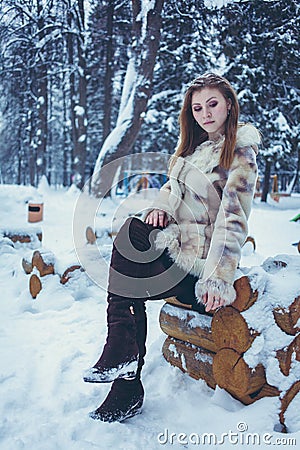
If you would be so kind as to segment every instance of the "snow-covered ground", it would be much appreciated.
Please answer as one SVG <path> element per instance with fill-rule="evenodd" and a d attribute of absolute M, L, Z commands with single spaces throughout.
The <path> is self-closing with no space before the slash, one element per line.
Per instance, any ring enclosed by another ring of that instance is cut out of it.
<path fill-rule="evenodd" d="M 145 198 L 139 196 L 124 203 L 119 199 L 99 201 L 82 194 L 79 199 L 76 189 L 51 189 L 43 182 L 38 190 L 44 201 L 44 221 L 34 226 L 43 230 L 42 250 L 51 250 L 55 256 L 56 275 L 42 277 L 42 290 L 34 301 L 28 289 L 30 275 L 26 275 L 21 264 L 22 258 L 30 259 L 34 248 L 38 245 L 16 244 L 13 248 L 6 239 L 0 242 L 0 317 L 1 322 L 0 335 L 1 364 L 0 369 L 0 450 L 46 450 L 133 449 L 186 448 L 229 449 L 242 447 L 264 449 L 272 447 L 300 448 L 300 415 L 290 420 L 293 433 L 283 434 L 277 431 L 279 398 L 264 398 L 249 406 L 245 406 L 220 389 L 213 391 L 202 381 L 195 381 L 167 363 L 162 356 L 161 349 L 165 336 L 159 328 L 158 317 L 163 301 L 147 302 L 149 331 L 147 343 L 148 351 L 143 376 L 146 395 L 142 414 L 122 423 L 108 424 L 90 419 L 88 413 L 96 408 L 106 396 L 110 386 L 84 383 L 81 374 L 97 360 L 106 336 L 106 298 L 105 289 L 111 244 L 111 239 L 103 230 L 117 227 L 124 217 L 146 203 Z M 241 266 L 259 266 L 267 257 L 283 254 L 298 255 L 297 248 L 291 244 L 300 240 L 300 223 L 289 222 L 300 210 L 300 198 L 280 199 L 280 204 L 254 204 L 250 220 L 250 234 L 255 237 L 257 248 L 255 253 L 245 247 Z M 0 229 L 27 229 L 27 201 L 36 199 L 36 191 L 29 187 L 0 186 Z M 59 275 L 79 258 L 89 265 L 86 272 L 77 271 L 67 284 L 61 285 Z M 95 226 L 101 236 L 94 246 L 85 244 L 84 230 L 87 225 Z M 204 444 L 196 440 L 204 433 L 213 433 L 217 441 Z M 256 445 L 246 443 L 246 436 L 257 432 Z M 92 214 L 97 216 L 96 223 L 91 223 Z M 286 443 L 292 437 L 295 443 Z"/>

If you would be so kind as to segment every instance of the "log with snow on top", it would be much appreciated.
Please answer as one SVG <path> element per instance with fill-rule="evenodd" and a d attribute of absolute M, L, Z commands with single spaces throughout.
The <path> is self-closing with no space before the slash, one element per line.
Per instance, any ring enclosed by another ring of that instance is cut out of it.
<path fill-rule="evenodd" d="M 300 256 L 278 255 L 265 261 L 261 266 L 241 270 L 244 275 L 237 279 L 234 285 L 237 295 L 232 305 L 220 308 L 210 317 L 188 308 L 175 298 L 166 299 L 167 303 L 162 308 L 160 316 L 161 328 L 168 336 L 163 347 L 163 354 L 168 361 L 196 379 L 202 378 L 213 388 L 215 384 L 228 391 L 231 395 L 246 405 L 266 396 L 280 396 L 282 405 L 280 417 L 281 423 L 284 425 L 287 410 L 293 410 L 292 402 L 297 402 L 300 395 L 299 388 L 300 370 L 300 288 L 299 284 L 300 266 Z"/>
<path fill-rule="evenodd" d="M 40 226 L 34 225 L 25 224 L 21 226 L 5 226 L 0 228 L 0 238 L 6 238 L 10 239 L 14 243 L 25 244 L 29 244 L 30 247 L 39 247 L 41 243 L 42 239 L 42 229 Z"/>
<path fill-rule="evenodd" d="M 76 262 L 68 265 L 64 270 L 62 274 L 58 267 L 57 260 L 55 256 L 51 251 L 44 249 L 40 249 L 33 252 L 31 259 L 26 258 L 24 257 L 21 262 L 23 268 L 26 274 L 30 275 L 29 286 L 29 290 L 31 294 L 32 298 L 36 298 L 39 293 L 42 289 L 42 283 L 41 278 L 42 278 L 48 275 L 53 275 L 58 274 L 60 279 L 60 284 L 66 284 L 73 276 L 74 278 L 74 273 L 78 270 L 82 272 L 84 270 L 81 265 Z"/>

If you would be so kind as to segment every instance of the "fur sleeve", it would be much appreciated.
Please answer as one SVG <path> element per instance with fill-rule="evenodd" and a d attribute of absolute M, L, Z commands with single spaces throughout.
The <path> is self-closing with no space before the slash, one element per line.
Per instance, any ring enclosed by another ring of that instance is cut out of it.
<path fill-rule="evenodd" d="M 164 211 L 169 215 L 167 216 L 171 217 L 170 211 L 169 198 L 171 189 L 170 184 L 170 180 L 168 180 L 160 189 L 160 190 L 152 205 L 145 210 L 143 215 L 142 220 L 145 220 L 147 216 L 151 211 L 155 209 L 159 209 Z"/>
<path fill-rule="evenodd" d="M 254 149 L 250 146 L 235 149 L 235 156 L 229 172 L 227 181 L 223 191 L 222 199 L 220 207 L 215 223 L 209 251 L 201 277 L 196 285 L 196 295 L 200 302 L 204 293 L 209 292 L 224 299 L 226 304 L 231 304 L 235 299 L 236 295 L 233 285 L 235 273 L 241 256 L 241 248 L 245 241 L 248 231 L 248 219 L 250 212 L 257 175 L 256 155 Z"/>

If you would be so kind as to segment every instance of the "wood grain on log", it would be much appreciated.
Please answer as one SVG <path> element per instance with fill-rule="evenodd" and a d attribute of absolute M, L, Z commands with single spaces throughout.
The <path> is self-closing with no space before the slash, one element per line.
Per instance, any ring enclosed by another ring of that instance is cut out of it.
<path fill-rule="evenodd" d="M 29 282 L 29 290 L 33 299 L 35 299 L 41 290 L 42 289 L 42 285 L 40 280 L 38 276 L 34 274 L 32 275 L 31 276 Z"/>
<path fill-rule="evenodd" d="M 296 325 L 300 317 L 300 295 L 293 302 L 290 306 L 286 308 L 280 307 L 275 308 L 273 312 L 274 318 L 277 324 L 282 330 L 288 334 L 295 335 L 300 331 L 300 327 Z"/>
<path fill-rule="evenodd" d="M 253 291 L 252 287 L 251 287 L 249 279 L 246 275 L 234 281 L 234 287 L 236 291 L 236 299 L 231 305 L 239 311 L 244 311 L 250 308 L 256 301 L 258 297 L 258 291 Z"/>
<path fill-rule="evenodd" d="M 213 366 L 213 374 L 216 382 L 220 387 L 225 389 L 229 392 L 238 397 L 242 397 L 255 392 L 262 388 L 262 386 L 266 384 L 265 372 L 264 368 L 260 363 L 255 369 L 251 369 L 244 360 L 241 354 L 232 349 L 225 348 L 218 351 L 214 357 Z"/>
<path fill-rule="evenodd" d="M 187 310 L 174 305 L 166 304 L 161 309 L 159 320 L 162 331 L 168 335 L 189 343 L 191 343 L 209 350 L 209 351 L 216 352 L 216 346 L 212 338 L 211 325 L 211 316 L 203 315 L 195 311 Z"/>
<path fill-rule="evenodd" d="M 46 276 L 44 275 L 54 274 L 54 267 L 53 263 L 46 263 L 43 258 L 42 254 L 38 250 L 33 253 L 32 262 L 32 267 L 36 267 L 39 271 L 41 277 Z"/>
<path fill-rule="evenodd" d="M 212 338 L 218 350 L 225 348 L 230 348 L 237 351 L 239 353 L 245 353 L 250 347 L 255 338 L 259 333 L 253 330 L 250 330 L 243 316 L 233 306 L 227 306 L 217 310 L 213 317 L 211 325 Z"/>
<path fill-rule="evenodd" d="M 287 348 L 281 349 L 276 352 L 276 358 L 278 359 L 280 368 L 283 374 L 287 376 L 288 376 L 290 371 L 292 360 L 293 359 L 294 359 L 299 362 L 300 362 L 300 334 L 298 334 L 295 338 L 290 344 Z"/>
<path fill-rule="evenodd" d="M 281 409 L 279 417 L 280 417 L 280 421 L 282 425 L 285 425 L 285 418 L 284 416 L 286 411 L 288 407 L 295 397 L 300 391 L 300 380 L 294 383 L 288 390 L 282 398 L 281 401 Z"/>
<path fill-rule="evenodd" d="M 174 366 L 178 367 L 184 372 L 189 374 L 193 379 L 203 379 L 210 387 L 214 389 L 216 385 L 212 371 L 213 353 L 201 348 L 174 338 L 168 337 L 164 342 L 162 351 L 166 360 Z"/>
<path fill-rule="evenodd" d="M 279 396 L 280 392 L 277 387 L 269 385 L 267 382 L 262 388 L 255 392 L 238 398 L 238 397 L 232 394 L 232 395 L 246 405 L 249 405 L 265 397 L 272 397 Z"/>

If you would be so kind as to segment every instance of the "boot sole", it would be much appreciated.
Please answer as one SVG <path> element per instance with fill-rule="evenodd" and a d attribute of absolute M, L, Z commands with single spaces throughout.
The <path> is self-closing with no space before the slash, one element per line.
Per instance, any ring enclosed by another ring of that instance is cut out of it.
<path fill-rule="evenodd" d="M 101 414 L 96 412 L 96 411 L 89 413 L 89 417 L 95 420 L 99 420 L 105 422 L 113 423 L 114 422 L 122 422 L 141 413 L 142 411 L 142 407 L 143 401 L 139 400 L 123 415 L 116 416 L 110 415 L 101 415 Z"/>
<path fill-rule="evenodd" d="M 83 378 L 84 382 L 95 383 L 107 383 L 115 381 L 117 379 L 124 378 L 128 378 L 128 379 L 136 377 L 138 366 L 138 360 L 134 360 L 124 364 L 120 365 L 116 368 L 113 368 L 106 371 L 100 371 L 96 368 L 89 369 L 84 373 Z"/>

